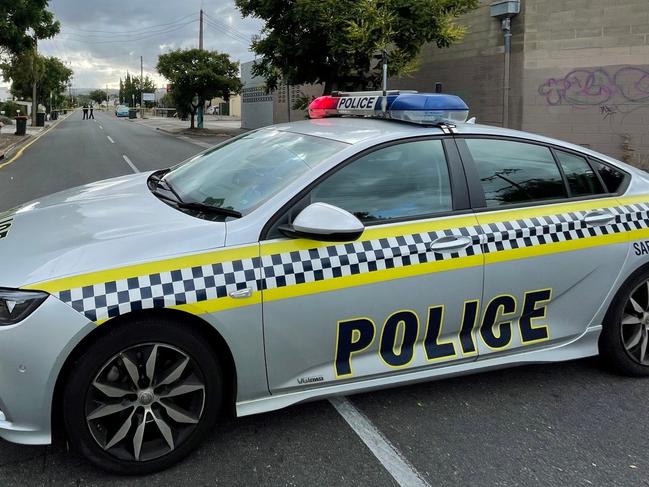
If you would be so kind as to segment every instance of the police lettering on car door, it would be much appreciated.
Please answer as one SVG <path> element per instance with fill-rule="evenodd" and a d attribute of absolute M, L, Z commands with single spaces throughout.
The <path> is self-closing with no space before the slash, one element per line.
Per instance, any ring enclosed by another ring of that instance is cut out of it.
<path fill-rule="evenodd" d="M 514 334 L 519 334 L 523 346 L 550 340 L 550 328 L 546 321 L 548 304 L 553 296 L 550 288 L 525 292 L 520 310 L 515 297 L 507 294 L 494 296 L 484 308 L 480 319 L 480 300 L 469 300 L 464 303 L 461 327 L 457 336 L 443 339 L 445 305 L 437 305 L 429 308 L 426 316 L 420 318 L 413 310 L 398 310 L 387 317 L 380 329 L 370 318 L 362 317 L 338 321 L 334 366 L 336 378 L 353 377 L 353 357 L 368 348 L 379 339 L 378 355 L 387 368 L 405 368 L 412 363 L 417 352 L 418 336 L 423 340 L 422 350 L 428 363 L 477 355 L 476 336 L 488 348 L 495 351 L 505 350 L 511 345 Z M 514 316 L 521 316 L 516 321 Z M 477 333 L 473 333 L 478 325 Z"/>

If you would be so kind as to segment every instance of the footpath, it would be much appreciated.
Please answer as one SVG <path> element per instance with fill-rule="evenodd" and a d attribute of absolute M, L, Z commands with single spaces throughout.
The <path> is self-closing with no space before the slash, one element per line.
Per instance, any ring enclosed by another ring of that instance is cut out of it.
<path fill-rule="evenodd" d="M 247 129 L 242 129 L 240 119 L 235 117 L 223 117 L 207 115 L 204 120 L 204 128 L 200 129 L 189 129 L 190 121 L 167 117 L 148 116 L 144 118 L 130 119 L 129 122 L 136 123 L 154 130 L 157 130 L 182 139 L 206 148 L 212 147 L 216 144 L 247 131 Z"/>
<path fill-rule="evenodd" d="M 26 135 L 22 136 L 15 135 L 16 125 L 3 125 L 0 129 L 0 161 L 7 159 L 14 153 L 41 135 L 74 112 L 72 111 L 65 115 L 59 115 L 58 119 L 54 121 L 47 120 L 44 127 L 40 127 L 32 126 L 29 120 L 26 130 Z"/>

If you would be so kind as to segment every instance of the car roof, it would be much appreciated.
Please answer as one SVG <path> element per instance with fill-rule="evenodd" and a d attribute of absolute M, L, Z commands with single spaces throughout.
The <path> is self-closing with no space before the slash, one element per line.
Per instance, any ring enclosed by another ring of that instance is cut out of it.
<path fill-rule="evenodd" d="M 309 120 L 305 120 L 271 126 L 266 128 L 297 133 L 336 140 L 350 144 L 354 144 L 373 139 L 382 139 L 388 136 L 400 137 L 433 134 L 442 134 L 441 128 L 429 127 L 387 120 L 357 117 L 338 117 Z"/>
<path fill-rule="evenodd" d="M 445 133 L 438 127 L 422 125 L 394 120 L 360 117 L 333 117 L 321 119 L 304 120 L 270 126 L 265 128 L 326 138 L 350 144 L 356 144 L 374 139 L 381 140 L 430 135 L 441 135 Z M 484 135 L 516 138 L 559 146 L 612 162 L 619 163 L 618 161 L 582 146 L 537 134 L 494 126 L 483 125 L 470 123 L 455 123 L 456 133 L 462 135 Z"/>

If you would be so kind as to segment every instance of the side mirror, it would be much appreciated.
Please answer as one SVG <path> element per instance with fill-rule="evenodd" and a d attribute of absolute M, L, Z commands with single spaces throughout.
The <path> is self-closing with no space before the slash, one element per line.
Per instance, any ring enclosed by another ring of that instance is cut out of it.
<path fill-rule="evenodd" d="M 294 221 L 292 225 L 283 225 L 278 228 L 286 236 L 294 238 L 299 237 L 322 241 L 350 241 L 358 239 L 364 231 L 365 227 L 355 216 L 345 210 L 319 201 L 310 205 L 300 212 Z"/>

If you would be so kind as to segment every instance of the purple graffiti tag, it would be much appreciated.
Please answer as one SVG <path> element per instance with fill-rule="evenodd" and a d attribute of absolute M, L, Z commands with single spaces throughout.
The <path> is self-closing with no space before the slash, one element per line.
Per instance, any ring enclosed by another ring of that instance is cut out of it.
<path fill-rule="evenodd" d="M 625 100 L 631 102 L 642 102 L 649 101 L 649 70 L 645 70 L 637 67 L 626 67 L 617 71 L 615 75 L 615 83 Z"/>
<path fill-rule="evenodd" d="M 615 101 L 627 103 L 649 103 L 649 69 L 635 66 L 621 67 L 614 71 L 610 71 L 605 68 L 575 69 L 562 78 L 550 78 L 538 87 L 538 93 L 545 98 L 547 104 L 553 106 L 565 104 L 575 107 L 602 106 Z"/>

